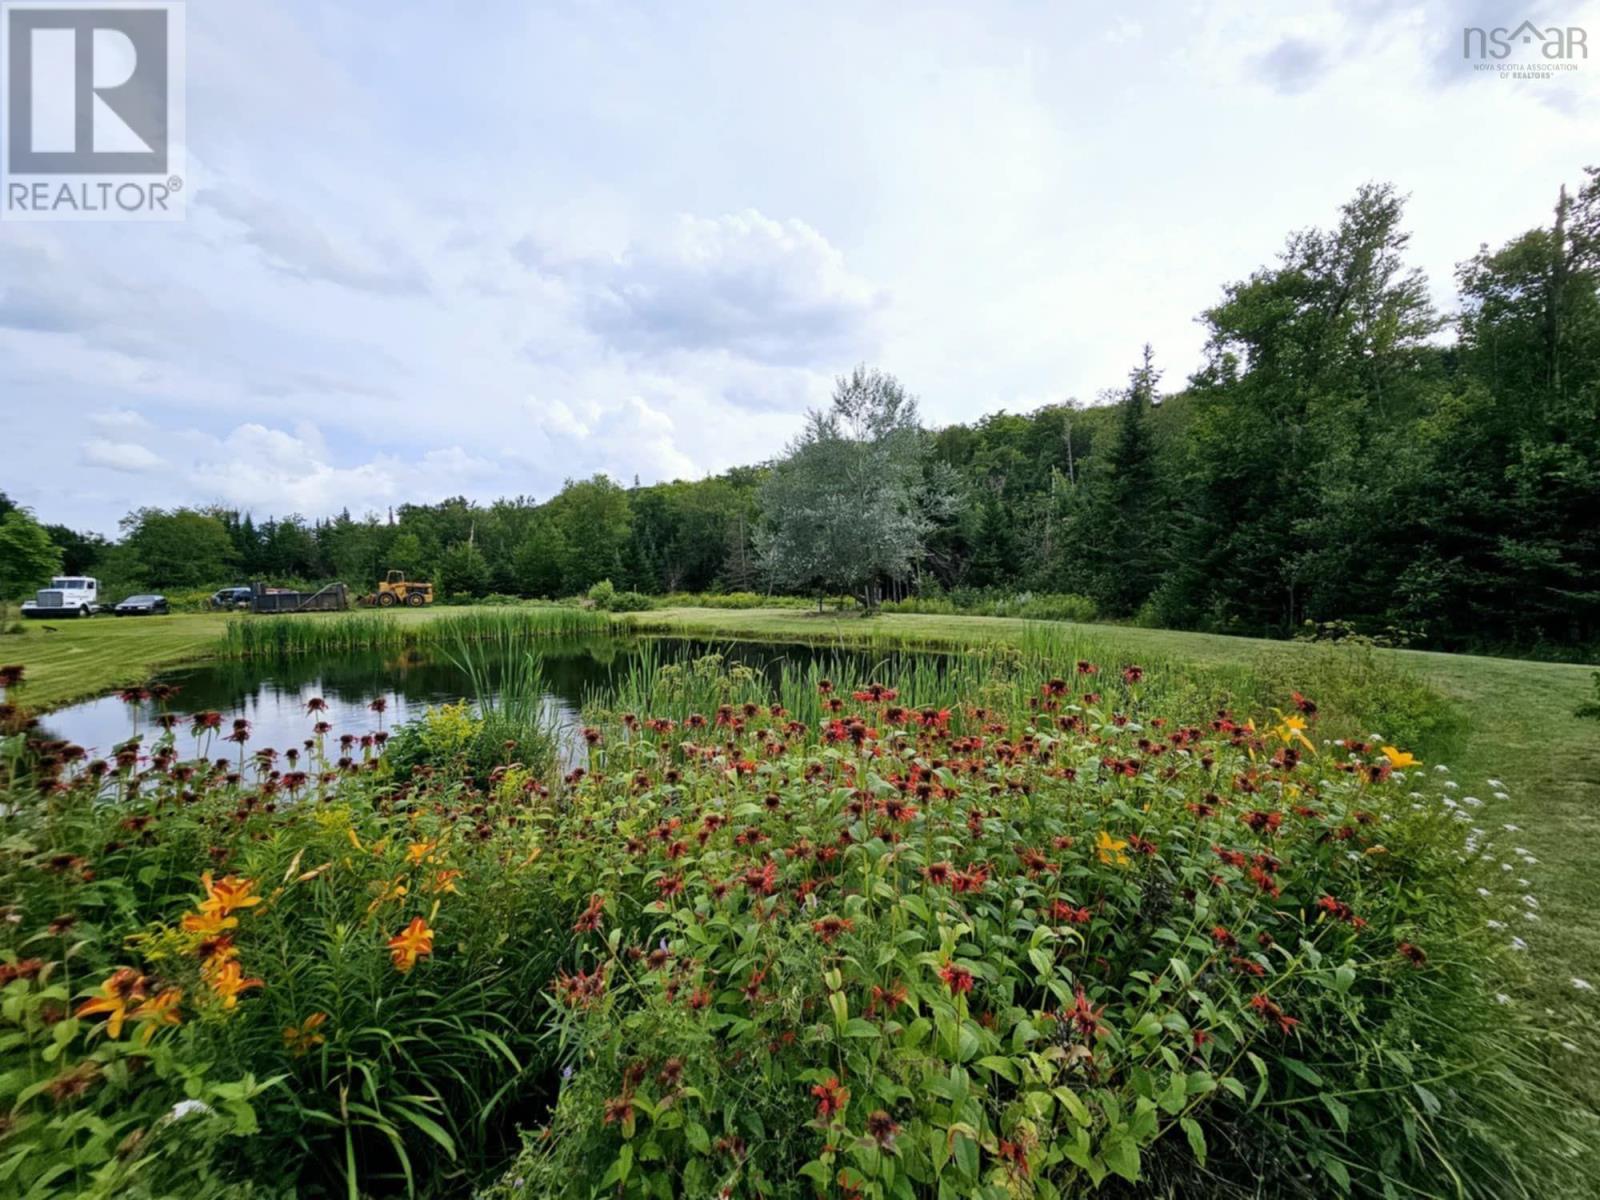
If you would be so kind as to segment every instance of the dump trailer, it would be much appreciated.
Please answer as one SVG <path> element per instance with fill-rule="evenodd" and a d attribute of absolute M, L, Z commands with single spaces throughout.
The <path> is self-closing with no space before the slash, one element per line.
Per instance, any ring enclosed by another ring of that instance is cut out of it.
<path fill-rule="evenodd" d="M 251 611 L 262 614 L 274 614 L 331 611 L 343 611 L 349 607 L 349 590 L 343 582 L 329 584 L 313 592 L 304 592 L 291 589 L 271 588 L 259 582 L 252 586 L 250 605 Z"/>
<path fill-rule="evenodd" d="M 432 583 L 407 580 L 403 571 L 391 569 L 378 585 L 378 591 L 374 594 L 363 598 L 363 602 L 387 608 L 402 604 L 417 607 L 432 603 L 434 598 L 434 588 Z"/>

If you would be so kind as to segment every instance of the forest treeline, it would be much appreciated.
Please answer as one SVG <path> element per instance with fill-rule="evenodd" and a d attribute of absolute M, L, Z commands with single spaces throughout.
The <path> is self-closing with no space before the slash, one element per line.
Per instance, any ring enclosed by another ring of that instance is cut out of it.
<path fill-rule="evenodd" d="M 1579 188 L 1555 195 L 1549 223 L 1470 256 L 1457 269 L 1458 311 L 1438 312 L 1430 283 L 1408 260 L 1403 197 L 1388 185 L 1362 187 L 1330 226 L 1292 233 L 1277 261 L 1229 285 L 1200 319 L 1208 333 L 1203 367 L 1173 388 L 1148 347 L 1121 387 L 1088 406 L 1073 401 L 923 432 L 897 381 L 873 371 L 842 380 L 834 410 L 771 462 L 700 480 L 625 487 L 603 476 L 570 482 L 553 498 L 401 505 L 384 514 L 259 517 L 222 508 L 130 513 L 115 545 L 48 525 L 67 566 L 169 589 L 251 579 L 343 579 L 362 590 L 390 567 L 433 578 L 444 593 L 555 596 L 578 594 L 604 578 L 636 592 L 856 590 L 869 599 L 968 591 L 1077 593 L 1104 617 L 1174 627 L 1282 637 L 1326 621 L 1369 632 L 1400 631 L 1416 644 L 1582 656 L 1600 643 L 1600 169 L 1589 168 Z M 893 550 L 838 578 L 812 559 L 827 547 L 796 547 L 809 507 L 894 509 Z M 784 466 L 816 444 L 877 446 L 888 434 L 850 406 L 862 387 L 889 387 L 895 451 L 838 459 L 831 497 L 826 471 L 810 484 Z M 891 473 L 895 487 L 860 490 L 850 471 Z"/>

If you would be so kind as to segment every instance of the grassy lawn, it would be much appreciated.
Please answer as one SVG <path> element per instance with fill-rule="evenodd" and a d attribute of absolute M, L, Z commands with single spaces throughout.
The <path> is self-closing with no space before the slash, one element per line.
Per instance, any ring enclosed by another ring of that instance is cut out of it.
<path fill-rule="evenodd" d="M 1543 966 L 1543 989 L 1563 1021 L 1577 1025 L 1592 1001 L 1571 986 L 1574 975 L 1600 984 L 1600 893 L 1595 864 L 1600 854 L 1600 725 L 1573 717 L 1573 710 L 1591 692 L 1591 667 L 1412 651 L 1381 652 L 1459 707 L 1468 724 L 1462 751 L 1451 765 L 1466 792 L 1490 799 L 1484 780 L 1503 779 L 1511 798 L 1480 809 L 1481 823 L 1497 832 L 1500 843 L 1527 846 L 1541 861 L 1531 878 L 1541 901 L 1542 921 L 1520 930 Z M 224 614 L 180 614 L 168 618 L 28 623 L 21 634 L 0 639 L 0 663 L 20 662 L 28 668 L 27 704 L 44 709 L 146 679 L 160 668 L 207 658 L 230 617 Z M 954 647 L 1019 639 L 1028 623 L 1002 618 L 893 614 L 867 619 L 789 609 L 727 610 L 678 607 L 616 618 L 637 630 L 711 638 L 873 643 L 881 645 Z M 1087 645 L 1108 660 L 1166 658 L 1205 667 L 1249 671 L 1270 657 L 1282 662 L 1317 652 L 1313 647 L 1226 636 L 1109 626 L 1082 626 Z M 408 623 L 466 611 L 456 607 L 388 612 L 386 618 Z M 1499 833 L 1503 822 L 1523 827 L 1515 834 Z M 1594 1072 L 1597 1056 L 1585 1054 L 1584 1069 Z M 1600 1093 L 1600 1074 L 1591 1079 L 1591 1094 Z"/>
<path fill-rule="evenodd" d="M 0 637 L 0 663 L 19 663 L 27 667 L 26 705 L 42 710 L 98 695 L 117 687 L 145 682 L 159 669 L 211 658 L 229 620 L 242 619 L 226 613 L 182 613 L 164 617 L 116 619 L 105 615 L 88 620 L 22 622 L 22 634 Z M 458 608 L 404 609 L 383 613 L 386 619 L 409 623 L 466 610 Z M 295 619 L 334 620 L 344 614 L 306 614 Z"/>

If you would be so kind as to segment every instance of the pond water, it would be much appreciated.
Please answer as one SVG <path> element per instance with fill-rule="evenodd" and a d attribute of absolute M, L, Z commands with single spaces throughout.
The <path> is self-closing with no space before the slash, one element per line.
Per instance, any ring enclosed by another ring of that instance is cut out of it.
<path fill-rule="evenodd" d="M 445 652 L 425 647 L 395 651 L 222 662 L 164 672 L 151 680 L 181 689 L 165 706 L 179 715 L 214 709 L 224 715 L 224 730 L 238 716 L 251 721 L 250 748 L 297 746 L 312 735 L 312 724 L 320 719 L 332 725 L 331 738 L 393 728 L 439 704 L 455 702 L 474 694 L 470 678 Z M 647 639 L 530 642 L 542 656 L 545 712 L 569 749 L 577 745 L 582 704 L 628 668 L 646 646 Z M 804 664 L 823 657 L 843 677 L 864 679 L 886 664 L 885 655 L 815 649 L 801 644 L 740 642 L 731 644 L 656 637 L 651 650 L 666 662 L 714 653 L 775 676 L 782 663 Z M 135 731 L 151 732 L 161 706 L 151 700 L 134 706 L 112 694 L 53 711 L 40 721 L 46 735 L 82 745 L 92 756 L 104 756 Z M 328 708 L 317 717 L 307 713 L 307 701 L 321 697 Z M 387 703 L 381 717 L 369 707 L 379 697 Z"/>

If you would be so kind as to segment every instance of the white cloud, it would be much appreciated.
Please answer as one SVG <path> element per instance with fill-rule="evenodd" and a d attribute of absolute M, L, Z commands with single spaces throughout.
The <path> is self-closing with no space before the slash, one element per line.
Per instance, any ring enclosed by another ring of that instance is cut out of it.
<path fill-rule="evenodd" d="M 147 418 L 135 410 L 123 408 L 96 412 L 89 415 L 88 421 L 96 427 L 107 432 L 137 432 L 150 429 L 151 425 Z"/>
<path fill-rule="evenodd" d="M 165 465 L 164 460 L 144 446 L 129 442 L 116 442 L 105 439 L 93 439 L 82 446 L 81 460 L 87 465 L 128 473 L 140 473 L 158 470 Z"/>
<path fill-rule="evenodd" d="M 168 226 L 6 226 L 0 234 L 0 409 L 13 462 L 6 489 L 48 518 L 108 530 L 129 506 L 227 501 L 267 512 L 317 513 L 447 495 L 550 494 L 566 476 L 692 477 L 776 453 L 838 373 L 865 359 L 900 374 L 935 423 L 1116 386 L 1148 338 L 1173 387 L 1196 365 L 1203 335 L 1194 316 L 1278 250 L 1287 231 L 1328 220 L 1361 182 L 1388 178 L 1410 193 L 1411 254 L 1448 308 L 1454 262 L 1548 218 L 1556 188 L 1591 158 L 1600 68 L 1524 85 L 1443 69 L 1464 22 L 1496 19 L 1487 0 L 1348 0 L 1318 9 L 1166 1 L 1130 17 L 1003 0 L 981 7 L 935 0 L 910 21 L 886 8 L 820 0 L 804 14 L 614 5 L 519 6 L 491 0 L 444 26 L 427 6 L 390 6 L 377 55 L 359 17 L 305 0 L 274 6 L 200 5 L 190 13 L 189 103 L 214 132 L 192 160 L 190 220 Z M 1600 28 L 1597 0 L 1533 0 L 1526 16 Z M 454 81 L 419 106 L 412 69 L 422 64 Z M 92 457 L 106 470 L 61 472 Z"/>
<path fill-rule="evenodd" d="M 848 269 L 843 254 L 818 231 L 799 219 L 775 220 L 753 209 L 718 217 L 680 216 L 661 239 L 636 242 L 617 261 L 578 271 L 589 326 L 609 343 L 627 352 L 654 354 L 685 350 L 720 349 L 761 362 L 784 364 L 849 361 L 874 345 L 874 318 L 888 303 L 888 295 Z"/>
<path fill-rule="evenodd" d="M 202 440 L 188 475 L 197 493 L 252 512 L 318 516 L 347 507 L 355 512 L 378 511 L 390 504 L 435 502 L 448 496 L 475 490 L 479 481 L 501 482 L 501 468 L 489 460 L 468 453 L 458 446 L 433 449 L 411 460 L 387 453 L 349 465 L 335 464 L 318 428 L 304 424 L 294 433 L 252 422 L 240 425 L 223 438 Z"/>
<path fill-rule="evenodd" d="M 296 211 L 280 196 L 269 200 L 227 183 L 220 183 L 200 193 L 196 203 L 212 210 L 242 230 L 242 239 L 260 253 L 270 267 L 307 281 L 323 281 L 353 289 L 380 293 L 422 291 L 428 286 L 423 270 L 404 249 L 390 240 L 369 240 L 365 231 L 343 230 L 337 235 L 329 234 L 313 214 Z"/>

